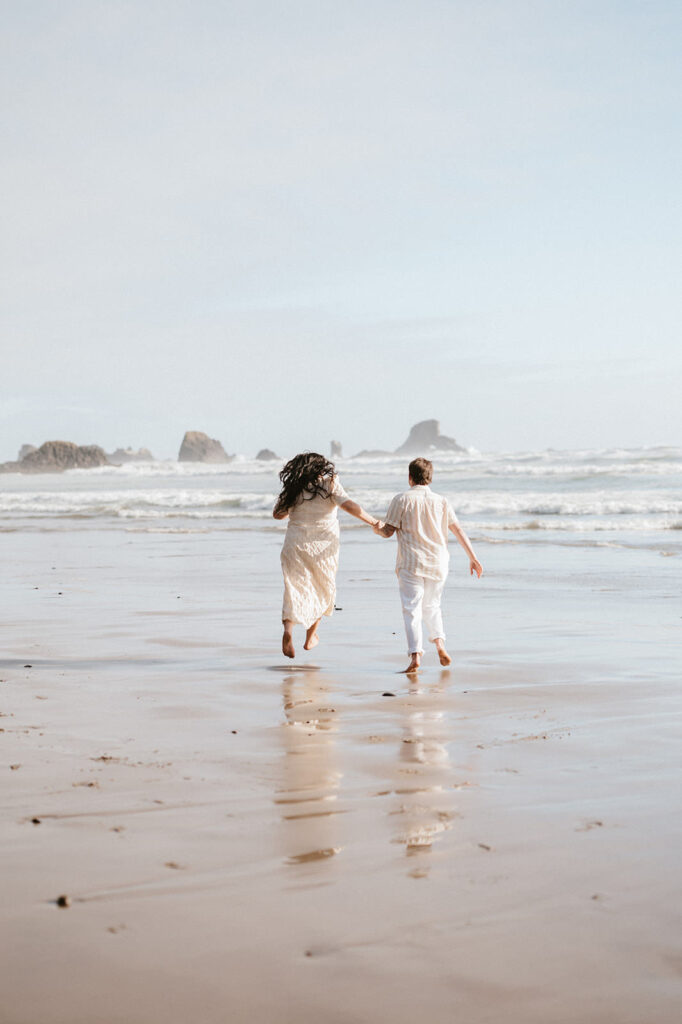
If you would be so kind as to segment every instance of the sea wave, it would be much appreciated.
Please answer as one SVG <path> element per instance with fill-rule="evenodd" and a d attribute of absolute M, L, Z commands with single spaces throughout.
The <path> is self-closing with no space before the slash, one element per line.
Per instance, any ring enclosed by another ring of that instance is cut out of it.
<path fill-rule="evenodd" d="M 580 522 L 584 522 L 585 528 L 630 529 L 634 528 L 679 529 L 682 516 L 682 496 L 679 491 L 610 491 L 547 492 L 521 490 L 462 491 L 448 495 L 465 526 L 474 523 L 482 528 L 513 529 L 581 529 Z M 131 489 L 117 490 L 80 490 L 0 492 L 0 521 L 29 518 L 66 518 L 171 519 L 176 518 L 213 520 L 241 518 L 261 519 L 270 517 L 277 494 L 273 491 L 228 491 L 216 488 L 163 488 Z M 393 491 L 376 487 L 352 490 L 352 497 L 377 516 L 385 514 Z"/>
<path fill-rule="evenodd" d="M 274 493 L 249 492 L 228 494 L 215 490 L 136 490 L 110 491 L 83 490 L 77 491 L 0 493 L 0 516 L 74 516 L 131 516 L 186 515 L 208 509 L 218 516 L 237 512 L 241 514 L 270 512 L 277 497 Z"/>

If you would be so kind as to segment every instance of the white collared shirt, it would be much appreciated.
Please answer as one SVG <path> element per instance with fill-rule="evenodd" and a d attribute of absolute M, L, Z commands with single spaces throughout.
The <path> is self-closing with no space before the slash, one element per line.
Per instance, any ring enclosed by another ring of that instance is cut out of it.
<path fill-rule="evenodd" d="M 407 491 L 397 495 L 392 499 L 385 519 L 386 524 L 396 528 L 398 545 L 396 564 L 396 571 L 403 569 L 423 577 L 440 580 L 447 576 L 449 564 L 448 533 L 449 526 L 458 524 L 457 518 L 447 499 L 435 493 L 426 485 L 414 485 Z"/>

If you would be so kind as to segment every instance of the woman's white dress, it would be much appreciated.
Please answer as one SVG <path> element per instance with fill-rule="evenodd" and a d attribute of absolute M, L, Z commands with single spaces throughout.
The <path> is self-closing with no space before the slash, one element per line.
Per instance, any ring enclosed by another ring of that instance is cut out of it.
<path fill-rule="evenodd" d="M 301 495 L 296 504 L 289 511 L 289 518 L 281 556 L 281 562 L 284 580 L 284 593 L 282 619 L 303 625 L 307 629 L 323 615 L 332 615 L 334 608 L 339 552 L 339 529 L 337 508 L 350 498 L 335 476 L 329 483 L 330 497 Z"/>

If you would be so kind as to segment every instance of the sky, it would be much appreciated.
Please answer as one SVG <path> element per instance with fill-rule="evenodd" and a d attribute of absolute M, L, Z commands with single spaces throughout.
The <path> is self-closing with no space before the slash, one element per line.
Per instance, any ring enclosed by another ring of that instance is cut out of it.
<path fill-rule="evenodd" d="M 159 0 L 32 0 L 31 4 L 4 3 L 0 63 L 2 110 L 0 285 L 0 460 L 14 458 L 20 445 L 52 439 L 149 448 L 160 457 L 175 457 L 185 429 L 204 430 L 231 452 L 322 450 L 338 438 L 347 454 L 365 447 L 394 449 L 418 419 L 437 418 L 443 432 L 480 451 L 682 444 L 680 312 L 682 136 L 680 129 L 682 6 L 675 0 Z"/>

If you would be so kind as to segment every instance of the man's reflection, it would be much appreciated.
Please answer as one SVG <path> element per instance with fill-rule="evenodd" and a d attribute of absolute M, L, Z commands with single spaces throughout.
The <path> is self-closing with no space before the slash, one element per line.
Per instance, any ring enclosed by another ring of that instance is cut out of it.
<path fill-rule="evenodd" d="M 448 751 L 445 713 L 432 698 L 446 688 L 449 672 L 443 672 L 438 685 L 425 691 L 418 678 L 409 679 L 410 702 L 402 705 L 403 725 L 399 756 L 398 774 L 405 784 L 399 784 L 395 791 L 399 801 L 392 813 L 400 823 L 400 830 L 394 841 L 404 844 L 407 856 L 416 858 L 409 873 L 415 877 L 424 877 L 430 868 L 426 857 L 441 834 L 449 828 L 453 815 L 452 768 Z"/>
<path fill-rule="evenodd" d="M 284 847 L 289 864 L 300 864 L 332 857 L 341 850 L 335 817 L 342 812 L 336 803 L 342 774 L 336 768 L 334 742 L 338 715 L 331 691 L 318 670 L 292 673 L 283 680 L 283 708 L 286 721 L 281 729 L 285 748 L 281 786 L 275 793 L 275 803 L 280 806 L 284 828 Z"/>

